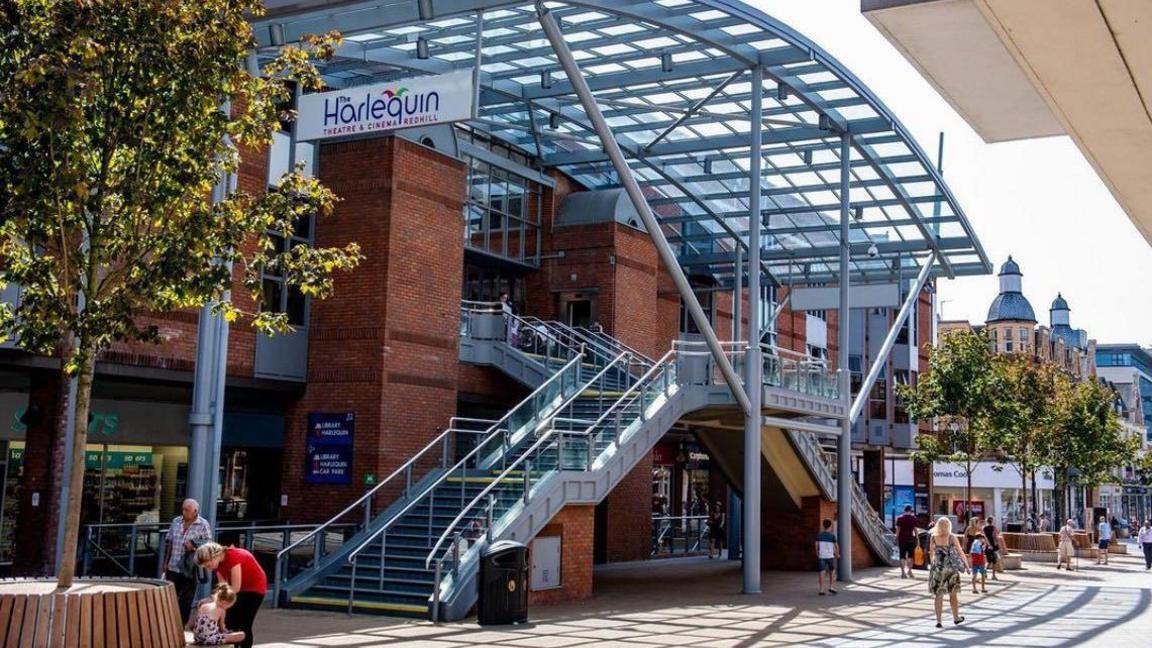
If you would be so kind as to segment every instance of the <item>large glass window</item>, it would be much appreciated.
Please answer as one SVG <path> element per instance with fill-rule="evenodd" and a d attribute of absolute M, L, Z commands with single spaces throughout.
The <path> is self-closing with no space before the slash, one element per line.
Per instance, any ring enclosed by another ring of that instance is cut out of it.
<path fill-rule="evenodd" d="M 297 288 L 288 286 L 285 277 L 280 274 L 266 272 L 263 277 L 263 301 L 260 308 L 266 312 L 287 313 L 289 324 L 299 328 L 307 325 L 309 300 Z M 297 144 L 295 162 L 290 158 L 291 138 L 287 132 L 279 132 L 274 135 L 269 155 L 268 191 L 275 191 L 282 175 L 290 170 L 293 164 L 302 165 L 304 174 L 309 177 L 313 174 L 315 150 L 313 145 L 306 143 Z M 297 222 L 292 232 L 268 232 L 267 236 L 277 252 L 290 252 L 295 246 L 312 243 L 314 235 L 314 225 L 310 217 Z"/>
<path fill-rule="evenodd" d="M 532 266 L 538 266 L 540 254 L 540 226 L 545 186 L 529 178 L 477 158 L 470 158 L 464 213 L 464 238 L 466 248 L 483 252 Z M 516 164 L 527 167 L 529 160 L 527 156 L 508 147 L 488 140 L 467 129 L 459 129 L 458 133 L 462 140 L 487 149 Z"/>

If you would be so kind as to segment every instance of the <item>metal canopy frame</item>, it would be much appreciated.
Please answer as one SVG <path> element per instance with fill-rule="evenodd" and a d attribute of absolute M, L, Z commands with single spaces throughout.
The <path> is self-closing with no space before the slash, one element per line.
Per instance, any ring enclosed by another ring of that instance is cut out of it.
<path fill-rule="evenodd" d="M 477 111 L 470 127 L 528 153 L 544 168 L 556 168 L 589 189 L 624 187 L 635 206 L 745 416 L 744 546 L 760 547 L 761 350 L 758 342 L 746 345 L 744 384 L 736 375 L 686 278 L 686 272 L 712 275 L 719 289 L 748 286 L 749 332 L 761 331 L 761 279 L 775 286 L 818 283 L 839 284 L 839 312 L 849 311 L 849 284 L 898 280 L 914 272 L 918 279 L 885 342 L 885 355 L 920 288 L 934 275 L 987 274 L 992 268 L 968 221 L 936 169 L 887 108 L 838 62 L 785 25 L 735 0 L 350 0 L 268 0 L 268 14 L 255 22 L 262 57 L 308 33 L 341 30 L 348 41 L 321 71 L 336 88 L 472 67 L 477 83 Z M 850 464 L 852 411 L 846 353 L 839 353 L 842 417 L 838 442 L 838 530 L 842 546 L 852 546 Z M 759 552 L 744 551 L 744 592 L 760 591 Z M 852 578 L 851 551 L 842 552 L 838 572 L 843 580 Z M 848 317 L 840 318 L 839 349 L 848 348 Z"/>
<path fill-rule="evenodd" d="M 750 68 L 760 66 L 766 79 L 760 121 L 763 168 L 760 183 L 763 243 L 761 270 L 772 284 L 837 283 L 839 275 L 841 132 L 852 134 L 850 254 L 850 281 L 868 284 L 918 272 L 934 251 L 937 260 L 931 275 L 986 274 L 992 268 L 968 221 L 933 165 L 887 108 L 845 68 L 811 42 L 778 21 L 735 0 L 572 0 L 548 3 L 623 154 L 686 268 L 714 276 L 721 287 L 735 285 L 737 247 L 749 250 L 752 87 Z M 588 188 L 620 187 L 620 181 L 537 19 L 534 2 L 521 0 L 360 0 L 348 2 L 269 0 L 267 15 L 254 22 L 263 57 L 276 44 L 338 28 L 347 40 L 323 71 L 330 84 L 341 87 L 474 67 L 477 42 L 483 43 L 479 117 L 471 126 L 536 156 L 541 166 L 559 169 Z M 429 58 L 417 58 L 417 38 L 427 41 Z"/>

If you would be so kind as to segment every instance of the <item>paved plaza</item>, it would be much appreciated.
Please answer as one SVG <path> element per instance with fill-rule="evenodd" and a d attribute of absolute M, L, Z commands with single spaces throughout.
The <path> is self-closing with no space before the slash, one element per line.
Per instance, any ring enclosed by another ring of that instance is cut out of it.
<path fill-rule="evenodd" d="M 474 621 L 437 625 L 426 622 L 293 610 L 264 610 L 255 626 L 258 645 L 267 648 L 296 648 L 328 646 L 442 648 L 489 646 L 532 648 L 677 646 L 730 647 L 811 645 L 816 646 L 1026 646 L 1145 645 L 1152 631 L 1152 578 L 1136 555 L 1114 556 L 1109 567 L 1080 560 L 1081 571 L 1070 574 L 1048 565 L 1028 564 L 1025 570 L 1005 573 L 1001 582 L 989 583 L 988 595 L 975 595 L 967 588 L 961 596 L 965 624 L 954 628 L 945 609 L 946 629 L 936 630 L 923 571 L 916 580 L 900 580 L 898 569 L 865 569 L 836 596 L 818 597 L 814 573 L 764 572 L 764 594 L 752 596 L 739 595 L 740 563 L 694 558 L 607 566 L 596 571 L 596 597 L 585 602 L 532 607 L 529 625 L 481 629 Z"/>

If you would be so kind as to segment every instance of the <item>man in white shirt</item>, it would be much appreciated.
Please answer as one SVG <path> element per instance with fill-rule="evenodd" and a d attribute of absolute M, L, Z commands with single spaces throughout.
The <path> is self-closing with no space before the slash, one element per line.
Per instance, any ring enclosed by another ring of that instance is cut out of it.
<path fill-rule="evenodd" d="M 1139 530 L 1138 540 L 1142 548 L 1147 570 L 1152 570 L 1152 521 L 1146 519 L 1143 525 Z"/>
<path fill-rule="evenodd" d="M 1098 549 L 1097 564 L 1108 564 L 1109 547 L 1112 539 L 1112 529 L 1105 516 L 1099 516 L 1097 529 L 1098 533 Z"/>

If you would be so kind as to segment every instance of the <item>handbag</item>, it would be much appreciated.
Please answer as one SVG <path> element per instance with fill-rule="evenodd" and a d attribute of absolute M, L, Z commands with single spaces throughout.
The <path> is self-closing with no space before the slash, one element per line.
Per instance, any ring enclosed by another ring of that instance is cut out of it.
<path fill-rule="evenodd" d="M 185 577 L 200 583 L 207 583 L 210 577 L 207 570 L 203 569 L 198 563 L 196 559 L 196 549 L 186 550 L 182 556 L 180 573 Z M 197 548 L 207 541 L 188 540 Z"/>
<path fill-rule="evenodd" d="M 915 549 L 913 555 L 913 567 L 923 567 L 925 559 L 925 555 L 923 549 L 918 544 Z"/>

